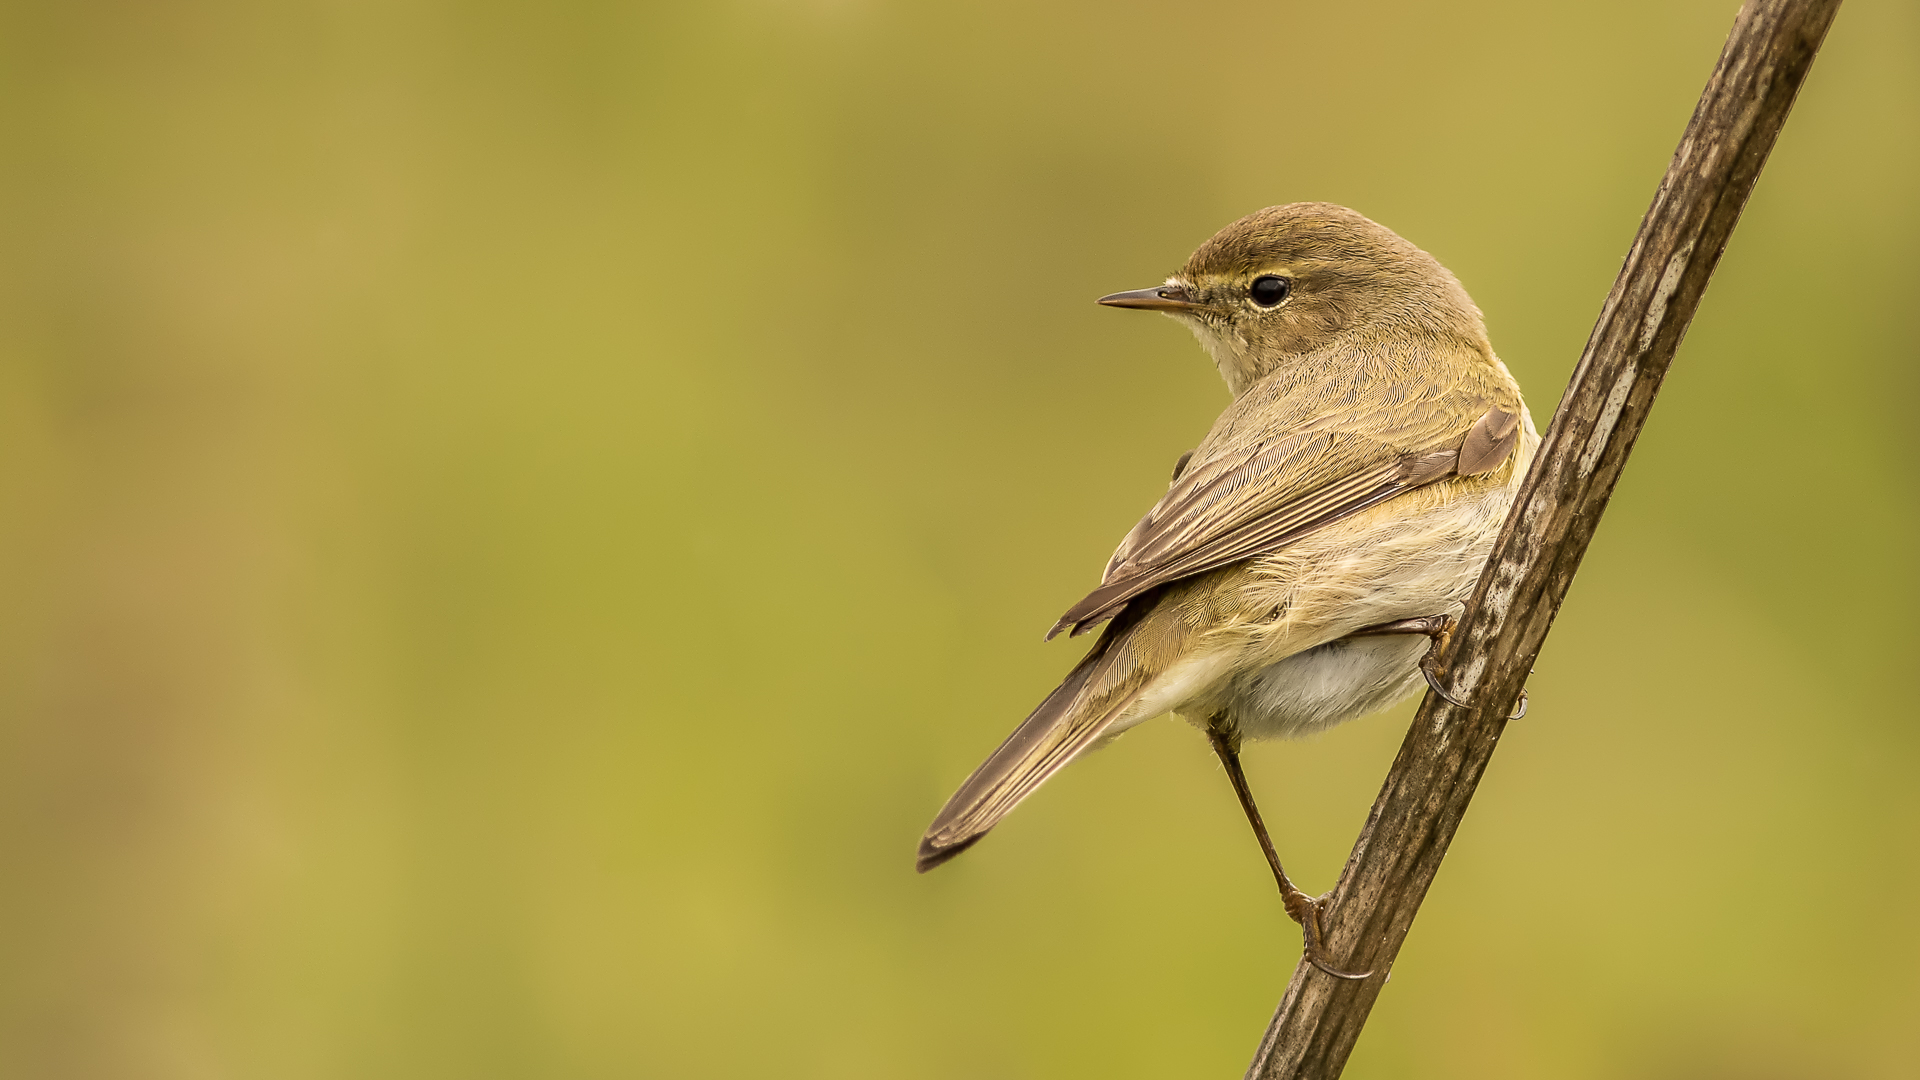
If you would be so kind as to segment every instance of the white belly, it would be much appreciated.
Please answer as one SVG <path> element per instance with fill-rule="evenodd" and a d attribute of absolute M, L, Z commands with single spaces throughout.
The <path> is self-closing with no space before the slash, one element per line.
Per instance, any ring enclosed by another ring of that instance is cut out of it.
<path fill-rule="evenodd" d="M 1441 490 L 1425 489 L 1328 529 L 1278 553 L 1253 560 L 1234 585 L 1233 612 L 1272 612 L 1267 618 L 1238 617 L 1213 629 L 1179 668 L 1184 677 L 1156 684 L 1126 721 L 1135 722 L 1166 708 L 1201 726 L 1222 721 L 1248 739 L 1304 736 L 1391 706 L 1425 686 L 1417 664 L 1431 644 L 1423 634 L 1346 638 L 1360 628 L 1407 618 L 1461 614 L 1520 482 L 1520 468 L 1513 468 L 1502 485 L 1465 498 Z M 1527 425 L 1518 464 L 1523 467 L 1538 440 Z"/>
<path fill-rule="evenodd" d="M 1225 696 L 1226 716 L 1246 739 L 1295 738 L 1315 734 L 1332 726 L 1389 707 L 1425 686 L 1417 664 L 1429 646 L 1429 638 L 1418 635 L 1347 638 L 1313 648 L 1261 669 L 1239 675 Z"/>

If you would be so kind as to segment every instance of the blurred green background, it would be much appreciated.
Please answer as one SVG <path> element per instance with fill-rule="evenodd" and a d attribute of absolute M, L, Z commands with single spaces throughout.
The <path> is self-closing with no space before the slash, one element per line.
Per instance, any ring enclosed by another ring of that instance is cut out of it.
<path fill-rule="evenodd" d="M 931 876 L 911 873 L 913 843 L 944 797 L 1068 667 L 1084 643 L 1040 642 L 1227 400 L 1212 367 L 1173 322 L 1094 307 L 1095 295 L 1154 283 L 1220 225 L 1259 206 L 1308 198 L 1351 204 L 1437 254 L 1472 290 L 1543 428 L 1732 19 L 1734 3 L 914 3 L 903 0 L 485 3 L 13 3 L 0 16 L 0 994 L 0 1075 L 38 1078 L 1237 1077 L 1291 970 L 1299 944 L 1203 740 L 1171 721 L 1150 724 L 1059 777 L 973 853 Z M 1920 10 L 1905 0 L 1849 0 L 1748 210 L 1532 681 L 1532 715 L 1510 730 L 1351 1066 L 1352 1077 L 1777 1079 L 1910 1077 L 1920 1056 L 1920 732 L 1914 702 L 1920 333 Z M 1406 725 L 1407 706 L 1306 743 L 1254 747 L 1248 763 L 1290 866 L 1312 891 L 1330 887 Z"/>

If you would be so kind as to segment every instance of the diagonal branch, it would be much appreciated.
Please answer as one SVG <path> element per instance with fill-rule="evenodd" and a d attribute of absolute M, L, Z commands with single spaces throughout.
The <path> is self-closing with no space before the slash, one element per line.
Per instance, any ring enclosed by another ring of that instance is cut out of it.
<path fill-rule="evenodd" d="M 1450 691 L 1475 707 L 1459 708 L 1430 693 L 1422 704 L 1329 901 L 1328 952 L 1351 970 L 1376 972 L 1375 977 L 1354 983 L 1323 976 L 1302 959 L 1247 1074 L 1263 1080 L 1328 1080 L 1339 1075 L 1472 797 L 1649 411 L 1652 401 L 1835 13 L 1840 0 L 1747 0 L 1618 276 L 1465 614 L 1441 659 Z"/>

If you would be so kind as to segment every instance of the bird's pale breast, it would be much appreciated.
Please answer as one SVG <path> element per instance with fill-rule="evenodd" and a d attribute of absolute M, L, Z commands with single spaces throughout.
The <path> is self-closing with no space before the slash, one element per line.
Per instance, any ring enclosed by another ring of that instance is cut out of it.
<path fill-rule="evenodd" d="M 1354 630 L 1407 618 L 1462 612 L 1539 440 L 1530 421 L 1511 465 L 1489 476 L 1452 481 L 1408 493 L 1268 556 L 1220 572 L 1185 603 L 1206 608 L 1194 621 L 1213 624 L 1181 662 L 1155 680 L 1115 728 L 1131 726 L 1168 710 L 1199 723 L 1221 715 L 1246 738 L 1299 737 L 1387 707 L 1423 686 L 1417 665 L 1429 642 L 1419 635 L 1347 638 Z"/>

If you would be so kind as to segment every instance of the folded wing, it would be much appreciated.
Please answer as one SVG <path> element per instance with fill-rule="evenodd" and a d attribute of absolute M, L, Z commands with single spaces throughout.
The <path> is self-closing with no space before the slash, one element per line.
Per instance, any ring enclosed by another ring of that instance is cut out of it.
<path fill-rule="evenodd" d="M 1398 429 L 1382 433 L 1377 422 L 1361 424 L 1322 419 L 1237 449 L 1201 447 L 1175 480 L 1167 493 L 1124 539 L 1108 565 L 1101 585 L 1062 616 L 1047 636 L 1067 630 L 1076 635 L 1117 614 L 1131 599 L 1169 582 L 1280 549 L 1317 530 L 1409 491 L 1454 476 L 1484 472 L 1507 460 L 1519 438 L 1519 412 L 1482 401 L 1465 410 L 1430 407 L 1406 410 Z M 1470 426 L 1449 431 L 1448 416 L 1478 416 Z"/>

